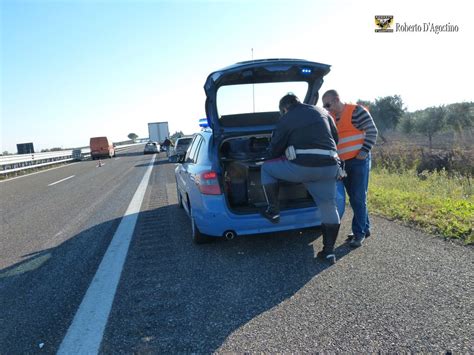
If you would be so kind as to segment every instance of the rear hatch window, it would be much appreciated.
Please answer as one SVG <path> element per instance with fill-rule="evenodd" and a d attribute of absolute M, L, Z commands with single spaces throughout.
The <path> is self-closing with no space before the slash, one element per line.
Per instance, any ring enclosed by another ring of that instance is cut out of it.
<path fill-rule="evenodd" d="M 191 143 L 192 139 L 193 138 L 187 138 L 185 139 L 179 139 L 177 143 L 177 147 L 183 147 L 187 146 Z"/>
<path fill-rule="evenodd" d="M 254 84 L 246 84 L 226 86 L 220 87 L 217 92 L 217 109 L 220 125 L 224 127 L 254 126 L 275 124 L 279 117 L 278 109 L 279 101 L 283 96 L 291 92 L 301 98 L 305 97 L 308 90 L 308 83 L 299 81 L 297 82 L 278 82 Z"/>
<path fill-rule="evenodd" d="M 323 82 L 323 78 L 330 70 L 330 65 L 298 59 L 281 59 L 275 58 L 249 61 L 237 63 L 209 74 L 204 87 L 206 94 L 206 111 L 207 119 L 216 141 L 221 141 L 227 137 L 258 132 L 264 133 L 273 130 L 280 117 L 278 105 L 281 98 L 290 92 L 298 96 L 302 102 L 312 105 L 316 105 L 318 98 L 318 91 Z"/>

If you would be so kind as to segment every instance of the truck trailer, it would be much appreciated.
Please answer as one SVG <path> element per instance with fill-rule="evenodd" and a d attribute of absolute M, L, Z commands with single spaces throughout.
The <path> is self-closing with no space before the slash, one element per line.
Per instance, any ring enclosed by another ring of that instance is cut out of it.
<path fill-rule="evenodd" d="M 169 131 L 168 122 L 151 122 L 153 123 L 148 123 L 149 136 L 149 140 L 155 142 L 157 142 L 161 144 L 166 138 L 169 138 Z"/>

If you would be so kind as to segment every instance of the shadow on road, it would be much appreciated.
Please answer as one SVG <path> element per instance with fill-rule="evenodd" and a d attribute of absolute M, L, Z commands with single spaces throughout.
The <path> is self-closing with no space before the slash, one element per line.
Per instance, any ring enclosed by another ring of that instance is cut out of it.
<path fill-rule="evenodd" d="M 55 247 L 23 256 L 24 260 L 8 267 L 0 270 L 0 354 L 35 353 L 41 351 L 47 353 L 55 353 L 67 330 L 98 267 L 116 229 L 121 219 L 114 219 L 87 229 Z"/>
<path fill-rule="evenodd" d="M 153 166 L 163 165 L 172 164 L 174 163 L 171 163 L 167 160 L 166 159 L 160 160 L 157 159 L 162 158 L 164 157 L 157 156 L 157 158 L 154 163 Z M 149 166 L 149 163 L 147 161 L 146 163 L 140 164 L 135 165 L 135 167 L 145 167 Z"/>
<path fill-rule="evenodd" d="M 101 349 L 102 353 L 125 352 L 174 353 L 179 352 L 212 352 L 218 349 L 230 334 L 246 323 L 285 301 L 296 293 L 307 283 L 330 266 L 314 259 L 315 251 L 312 243 L 320 236 L 320 231 L 315 229 L 263 235 L 243 236 L 230 241 L 219 238 L 208 244 L 196 245 L 191 242 L 191 228 L 187 215 L 174 204 L 141 213 L 137 227 L 105 337 Z M 338 247 L 337 254 L 340 259 L 350 251 L 346 246 Z"/>
<path fill-rule="evenodd" d="M 143 150 L 140 151 L 127 151 L 129 152 L 125 151 L 122 152 L 120 151 L 116 153 L 116 157 L 133 156 L 137 156 L 150 157 L 154 154 L 144 154 Z M 157 159 L 160 158 L 166 158 L 166 153 L 160 152 L 162 153 L 157 153 Z"/>
<path fill-rule="evenodd" d="M 218 349 L 230 334 L 246 323 L 285 301 L 330 265 L 314 260 L 315 251 L 312 243 L 321 235 L 318 229 L 239 237 L 231 241 L 218 239 L 211 243 L 197 246 L 190 241 L 191 230 L 188 216 L 174 204 L 140 213 L 134 235 L 101 348 L 102 353 L 133 352 L 212 352 Z M 121 219 L 114 219 L 84 231 L 58 246 L 25 256 L 25 260 L 0 271 L 0 353 L 29 353 L 38 351 L 39 344 L 43 343 L 42 352 L 53 353 L 57 350 Z M 337 249 L 338 258 L 342 258 L 350 250 L 343 246 Z"/>

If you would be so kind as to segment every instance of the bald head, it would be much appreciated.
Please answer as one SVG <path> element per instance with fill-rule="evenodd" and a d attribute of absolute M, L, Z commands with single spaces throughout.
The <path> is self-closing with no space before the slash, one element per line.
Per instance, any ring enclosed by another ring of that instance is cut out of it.
<path fill-rule="evenodd" d="M 344 104 L 341 101 L 338 92 L 332 89 L 325 92 L 322 97 L 323 107 L 327 110 L 336 115 L 340 115 L 344 108 Z"/>
<path fill-rule="evenodd" d="M 333 89 L 329 90 L 328 90 L 323 94 L 322 98 L 324 99 L 325 98 L 331 99 L 335 98 L 339 98 L 339 95 L 337 91 Z"/>

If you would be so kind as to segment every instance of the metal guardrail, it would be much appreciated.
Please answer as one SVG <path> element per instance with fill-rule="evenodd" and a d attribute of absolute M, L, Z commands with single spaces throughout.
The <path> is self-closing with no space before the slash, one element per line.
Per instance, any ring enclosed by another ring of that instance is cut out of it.
<path fill-rule="evenodd" d="M 0 175 L 4 175 L 17 172 L 22 170 L 31 169 L 74 160 L 82 160 L 90 156 L 90 148 L 79 148 L 75 149 L 53 152 L 26 154 L 2 156 L 0 158 Z M 119 151 L 131 146 L 140 145 L 139 144 L 131 144 L 116 146 L 114 150 Z"/>

